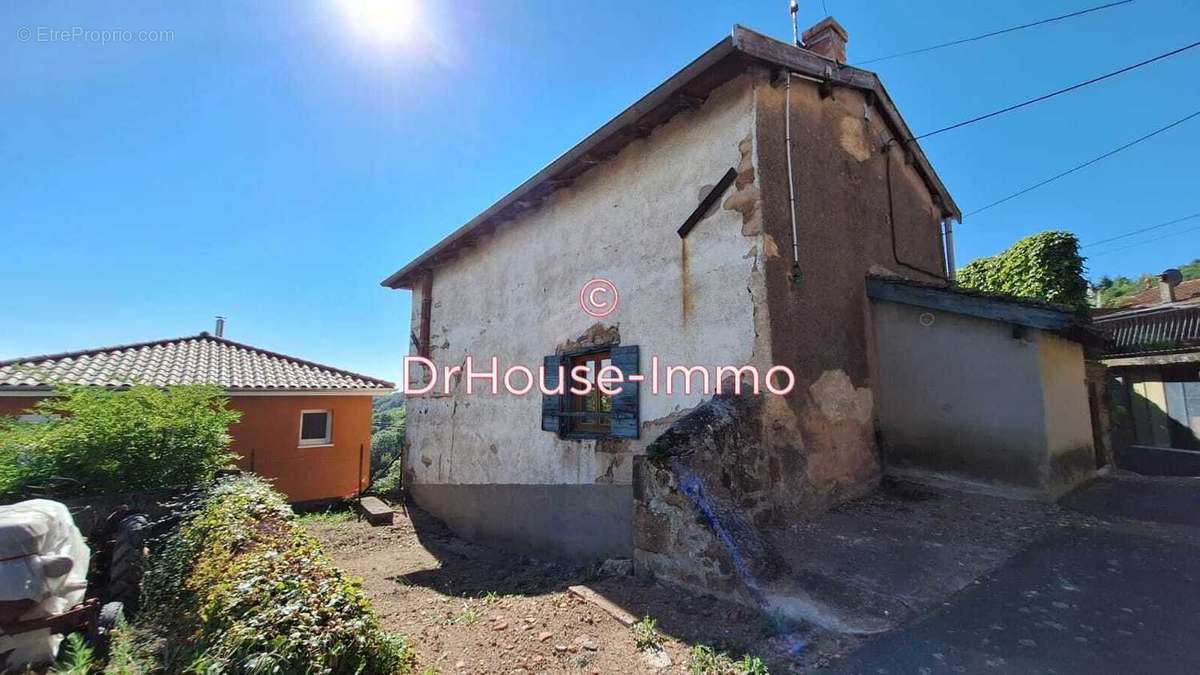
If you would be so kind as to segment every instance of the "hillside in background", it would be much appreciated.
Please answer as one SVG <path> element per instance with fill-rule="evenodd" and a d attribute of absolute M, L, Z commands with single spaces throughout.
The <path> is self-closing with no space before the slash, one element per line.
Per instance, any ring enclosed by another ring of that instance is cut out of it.
<path fill-rule="evenodd" d="M 375 398 L 373 402 L 373 417 L 371 447 L 371 477 L 373 490 L 387 494 L 399 489 L 400 465 L 397 461 L 400 457 L 404 445 L 406 421 L 406 413 L 404 392 L 396 392 L 389 395 Z M 391 472 L 390 479 L 383 480 L 394 466 L 396 470 Z"/>
<path fill-rule="evenodd" d="M 1100 294 L 1100 306 L 1105 307 L 1119 306 L 1123 299 L 1157 284 L 1159 272 L 1141 274 L 1137 279 L 1121 276 L 1114 278 L 1107 276 L 1102 277 L 1095 285 Z M 1200 259 L 1195 259 L 1189 263 L 1177 267 L 1182 272 L 1184 280 L 1200 278 Z"/>

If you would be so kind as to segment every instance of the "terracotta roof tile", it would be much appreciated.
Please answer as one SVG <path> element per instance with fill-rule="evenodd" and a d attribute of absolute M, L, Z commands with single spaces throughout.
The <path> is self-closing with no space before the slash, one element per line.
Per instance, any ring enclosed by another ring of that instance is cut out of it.
<path fill-rule="evenodd" d="M 1115 307 L 1128 308 L 1151 306 L 1161 304 L 1160 291 L 1156 282 L 1151 287 L 1132 295 L 1122 298 L 1115 303 Z M 1177 302 L 1188 300 L 1195 298 L 1200 298 L 1200 279 L 1193 279 L 1182 282 L 1175 287 L 1175 297 Z"/>
<path fill-rule="evenodd" d="M 391 390 L 395 385 L 386 381 L 276 353 L 207 334 L 81 351 L 19 358 L 0 362 L 0 391 L 49 390 L 48 381 L 119 388 L 137 384 L 164 386 L 183 384 L 214 384 L 229 390 L 294 391 L 333 390 Z"/>

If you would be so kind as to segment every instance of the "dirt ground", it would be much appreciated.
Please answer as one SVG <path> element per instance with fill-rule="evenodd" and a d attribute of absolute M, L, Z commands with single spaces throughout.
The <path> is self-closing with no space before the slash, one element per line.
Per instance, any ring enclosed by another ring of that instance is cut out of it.
<path fill-rule="evenodd" d="M 834 633 L 805 623 L 773 624 L 758 611 L 677 590 L 632 576 L 601 576 L 595 568 L 576 568 L 512 555 L 462 540 L 420 509 L 397 510 L 395 525 L 377 528 L 351 519 L 309 519 L 307 525 L 337 565 L 364 580 L 364 586 L 385 626 L 411 638 L 423 667 L 446 673 L 736 673 L 729 660 L 699 668 L 692 648 L 700 644 L 739 659 L 748 654 L 761 658 L 772 674 L 806 672 L 827 667 L 882 633 Z M 1094 526 L 1094 517 L 1046 503 L 1020 501 L 886 480 L 877 492 L 776 533 L 783 542 L 777 547 L 806 592 L 833 615 L 881 625 L 880 631 L 896 630 L 919 620 L 964 593 L 1052 528 Z M 575 597 L 567 588 L 581 583 L 635 617 L 654 617 L 663 642 L 658 650 L 639 649 L 637 633 L 594 604 Z"/>
<path fill-rule="evenodd" d="M 760 655 L 774 674 L 813 667 L 853 646 L 850 641 L 811 630 L 781 635 L 751 610 L 712 599 L 689 595 L 629 576 L 599 578 L 594 569 L 567 567 L 506 554 L 464 541 L 450 533 L 440 522 L 414 507 L 397 512 L 395 525 L 377 528 L 358 521 L 312 520 L 307 525 L 339 567 L 363 579 L 364 587 L 385 627 L 408 636 L 418 652 L 420 666 L 444 673 L 687 673 L 693 645 L 706 645 L 737 659 L 748 653 Z M 634 632 L 594 605 L 573 596 L 566 588 L 582 583 L 635 616 L 653 616 L 663 639 L 661 651 L 639 650 Z M 788 648 L 803 643 L 805 647 L 797 660 L 784 658 Z"/>

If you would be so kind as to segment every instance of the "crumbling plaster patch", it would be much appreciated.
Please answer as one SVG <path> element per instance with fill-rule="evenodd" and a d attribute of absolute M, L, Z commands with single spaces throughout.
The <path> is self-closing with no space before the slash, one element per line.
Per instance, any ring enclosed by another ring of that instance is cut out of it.
<path fill-rule="evenodd" d="M 852 420 L 862 424 L 871 424 L 873 412 L 873 393 L 868 387 L 855 388 L 849 376 L 843 371 L 838 369 L 826 371 L 809 387 L 809 391 L 821 412 L 832 422 L 839 422 L 845 420 Z"/>
<path fill-rule="evenodd" d="M 865 120 L 855 118 L 851 116 L 844 116 L 840 121 L 839 125 L 840 129 L 839 142 L 842 148 L 851 156 L 859 162 L 864 162 L 871 158 L 873 154 L 867 136 L 867 124 Z"/>
<path fill-rule="evenodd" d="M 762 211 L 760 207 L 761 195 L 756 178 L 753 135 L 749 135 L 739 143 L 740 160 L 736 168 L 737 174 L 734 183 L 735 191 L 724 201 L 723 208 L 738 212 L 742 218 L 742 232 L 745 237 L 762 234 Z"/>

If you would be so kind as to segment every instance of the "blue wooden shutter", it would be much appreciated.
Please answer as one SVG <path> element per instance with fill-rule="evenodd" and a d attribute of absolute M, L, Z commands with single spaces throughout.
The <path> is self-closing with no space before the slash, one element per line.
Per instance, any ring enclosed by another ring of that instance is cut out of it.
<path fill-rule="evenodd" d="M 543 394 L 541 425 L 542 430 L 557 433 L 562 432 L 560 413 L 562 409 L 562 401 L 565 396 Z M 559 367 L 564 363 L 564 359 L 557 355 L 544 356 L 545 382 L 545 389 L 550 390 L 556 389 L 559 383 Z"/>
<path fill-rule="evenodd" d="M 610 353 L 611 364 L 622 372 L 625 380 L 622 384 L 622 392 L 612 398 L 612 417 L 611 432 L 612 436 L 622 438 L 638 438 L 640 434 L 640 412 L 639 407 L 640 382 L 628 382 L 629 375 L 640 374 L 640 355 L 638 345 L 614 347 Z"/>

